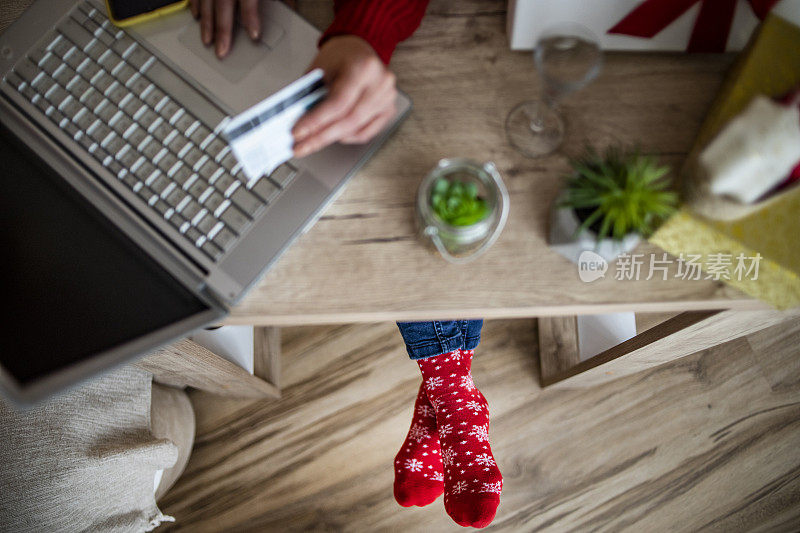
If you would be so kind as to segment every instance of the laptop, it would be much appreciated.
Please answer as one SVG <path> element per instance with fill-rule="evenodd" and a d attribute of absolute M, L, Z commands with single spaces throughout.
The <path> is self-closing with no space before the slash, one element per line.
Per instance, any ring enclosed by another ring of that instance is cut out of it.
<path fill-rule="evenodd" d="M 372 142 L 362 145 L 335 145 L 303 159 L 291 159 L 267 176 L 248 181 L 221 132 L 225 122 L 301 76 L 316 53 L 319 32 L 279 1 L 261 2 L 263 38 L 256 44 L 238 30 L 229 56 L 221 61 L 201 43 L 198 24 L 186 10 L 121 30 L 109 22 L 102 0 L 37 0 L 0 38 L 0 133 L 2 249 L 4 254 L 2 336 L 0 343 L 0 389 L 17 402 L 34 402 L 93 374 L 150 351 L 224 317 L 299 234 L 310 227 L 351 176 L 369 158 L 411 109 L 409 98 L 399 95 L 397 119 Z"/>

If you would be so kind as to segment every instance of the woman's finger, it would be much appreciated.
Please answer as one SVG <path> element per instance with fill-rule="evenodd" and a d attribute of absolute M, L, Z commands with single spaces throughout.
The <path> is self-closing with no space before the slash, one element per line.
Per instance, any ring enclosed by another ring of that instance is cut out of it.
<path fill-rule="evenodd" d="M 300 142 L 343 117 L 347 116 L 360 97 L 364 89 L 362 81 L 356 76 L 346 74 L 332 81 L 328 97 L 298 120 L 293 129 L 294 138 Z"/>
<path fill-rule="evenodd" d="M 396 113 L 394 106 L 391 110 L 383 112 L 372 119 L 372 121 L 367 124 L 354 134 L 341 139 L 340 142 L 347 144 L 362 144 L 368 142 L 380 132 L 394 117 Z"/>
<path fill-rule="evenodd" d="M 325 147 L 337 141 L 355 134 L 365 126 L 376 116 L 392 109 L 394 102 L 394 89 L 392 84 L 390 92 L 384 89 L 377 91 L 373 91 L 369 94 L 363 94 L 348 114 L 335 120 L 314 133 L 307 138 L 298 142 L 295 147 L 295 153 L 297 157 L 302 157 Z"/>
<path fill-rule="evenodd" d="M 215 4 L 214 21 L 215 32 L 214 36 L 216 53 L 219 58 L 223 58 L 230 50 L 234 20 L 235 4 L 235 0 L 216 0 Z"/>
<path fill-rule="evenodd" d="M 240 15 L 242 22 L 252 40 L 258 40 L 261 35 L 261 27 L 258 6 L 258 0 L 239 0 L 240 10 Z"/>
<path fill-rule="evenodd" d="M 201 36 L 202 42 L 206 45 L 210 45 L 213 39 L 214 7 L 214 0 L 200 0 L 200 16 Z"/>
<path fill-rule="evenodd" d="M 190 0 L 190 9 L 193 16 L 196 20 L 200 15 L 200 1 L 198 0 Z"/>

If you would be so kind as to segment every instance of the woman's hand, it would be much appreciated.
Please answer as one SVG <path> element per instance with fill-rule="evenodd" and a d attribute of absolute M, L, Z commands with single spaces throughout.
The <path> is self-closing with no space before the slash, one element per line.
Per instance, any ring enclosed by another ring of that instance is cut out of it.
<path fill-rule="evenodd" d="M 254 41 L 260 38 L 261 30 L 258 9 L 258 0 L 217 0 L 190 0 L 190 6 L 193 16 L 200 19 L 202 41 L 206 46 L 214 42 L 216 55 L 221 59 L 227 55 L 231 47 L 232 35 L 235 17 L 235 7 L 238 2 L 240 13 L 240 20 L 250 36 Z"/>
<path fill-rule="evenodd" d="M 334 36 L 323 44 L 310 68 L 322 68 L 329 93 L 321 103 L 298 120 L 292 131 L 295 139 L 294 152 L 298 158 L 317 151 L 337 141 L 345 143 L 364 143 L 370 140 L 386 126 L 396 113 L 396 97 L 395 76 L 383 63 L 368 43 L 360 37 L 350 35 Z"/>

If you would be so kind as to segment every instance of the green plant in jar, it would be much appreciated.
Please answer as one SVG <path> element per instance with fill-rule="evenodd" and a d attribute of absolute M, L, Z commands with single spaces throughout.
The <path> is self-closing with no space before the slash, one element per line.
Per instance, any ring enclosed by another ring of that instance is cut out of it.
<path fill-rule="evenodd" d="M 668 167 L 658 165 L 654 157 L 637 153 L 624 153 L 618 148 L 611 147 L 602 155 L 590 148 L 582 157 L 570 161 L 573 171 L 568 177 L 563 199 L 558 206 L 573 209 L 581 222 L 579 232 L 588 229 L 595 231 L 598 242 L 608 236 L 619 241 L 631 233 L 637 233 L 644 237 L 649 236 L 661 222 L 675 212 L 678 199 L 677 194 L 669 189 L 670 184 L 666 176 L 669 171 Z"/>
<path fill-rule="evenodd" d="M 435 214 L 446 223 L 455 226 L 468 226 L 481 221 L 489 215 L 489 208 L 486 201 L 479 196 L 479 189 L 477 183 L 455 179 L 439 178 L 434 184 L 431 194 L 431 205 Z"/>

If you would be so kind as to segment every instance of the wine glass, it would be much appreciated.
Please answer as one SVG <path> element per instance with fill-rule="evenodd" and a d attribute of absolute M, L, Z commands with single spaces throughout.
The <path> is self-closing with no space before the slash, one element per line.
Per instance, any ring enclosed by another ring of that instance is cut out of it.
<path fill-rule="evenodd" d="M 525 155 L 531 157 L 539 157 L 554 152 L 563 141 L 565 127 L 563 119 L 558 109 L 558 103 L 561 98 L 584 87 L 599 74 L 602 63 L 602 54 L 597 38 L 590 30 L 579 24 L 566 22 L 554 25 L 542 33 L 535 46 L 533 58 L 542 85 L 542 99 L 523 102 L 514 107 L 507 117 L 505 127 L 508 139 L 512 146 Z"/>

